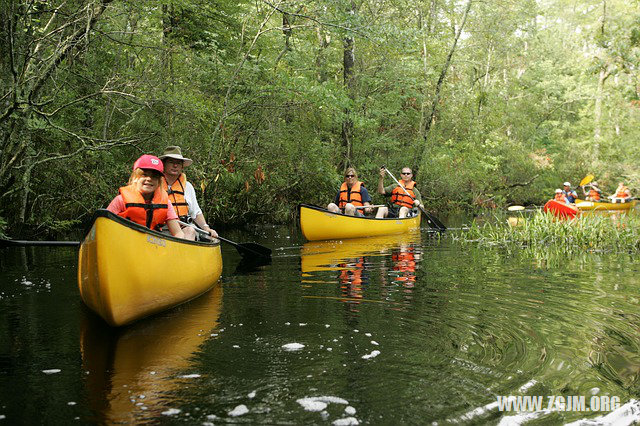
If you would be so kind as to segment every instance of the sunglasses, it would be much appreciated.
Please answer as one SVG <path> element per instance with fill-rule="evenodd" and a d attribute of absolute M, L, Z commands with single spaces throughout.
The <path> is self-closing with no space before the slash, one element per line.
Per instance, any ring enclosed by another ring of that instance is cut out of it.
<path fill-rule="evenodd" d="M 355 176 L 354 174 L 348 174 L 350 175 L 345 175 L 346 178 L 356 177 Z"/>
<path fill-rule="evenodd" d="M 413 173 L 409 172 L 403 172 L 400 174 L 405 175 L 410 175 Z"/>

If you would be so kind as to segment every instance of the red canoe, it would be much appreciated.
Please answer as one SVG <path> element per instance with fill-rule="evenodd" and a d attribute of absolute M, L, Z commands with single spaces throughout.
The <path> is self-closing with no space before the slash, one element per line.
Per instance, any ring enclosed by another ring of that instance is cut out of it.
<path fill-rule="evenodd" d="M 579 212 L 577 207 L 553 200 L 549 200 L 543 207 L 543 211 L 551 213 L 557 217 L 562 218 L 574 218 Z"/>

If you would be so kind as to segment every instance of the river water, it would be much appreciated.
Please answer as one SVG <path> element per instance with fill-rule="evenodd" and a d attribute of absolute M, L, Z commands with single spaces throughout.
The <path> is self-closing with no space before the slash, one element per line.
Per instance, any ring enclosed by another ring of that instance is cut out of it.
<path fill-rule="evenodd" d="M 433 235 L 426 230 L 410 235 L 335 242 L 305 242 L 297 229 L 266 227 L 226 236 L 237 241 L 254 241 L 274 249 L 271 265 L 244 265 L 232 246 L 223 246 L 224 269 L 222 281 L 209 293 L 180 307 L 121 329 L 110 329 L 81 303 L 77 287 L 77 250 L 72 248 L 9 248 L 0 250 L 0 424 L 70 423 L 257 424 L 565 424 L 625 424 L 640 419 L 636 399 L 640 391 L 639 311 L 640 263 L 631 255 L 587 254 L 571 258 L 527 252 L 482 249 Z M 498 411 L 497 396 L 542 396 L 542 410 L 517 409 Z M 576 402 L 548 406 L 552 395 Z M 607 404 L 618 401 L 621 408 L 609 414 Z M 577 408 L 604 408 L 606 411 L 571 411 Z"/>

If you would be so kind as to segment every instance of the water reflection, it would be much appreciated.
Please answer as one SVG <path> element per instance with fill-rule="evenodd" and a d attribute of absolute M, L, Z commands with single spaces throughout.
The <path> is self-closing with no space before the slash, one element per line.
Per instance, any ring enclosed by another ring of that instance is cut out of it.
<path fill-rule="evenodd" d="M 122 329 L 116 329 L 109 327 L 88 311 L 83 320 L 80 337 L 80 347 L 86 378 L 87 395 L 98 422 L 146 423 L 158 418 L 162 413 L 171 410 L 172 393 L 187 381 L 197 380 L 198 374 L 191 374 L 192 358 L 203 342 L 213 336 L 218 326 L 222 297 L 222 287 L 218 284 L 209 292 L 197 299 L 162 315 L 152 318 Z"/>
<path fill-rule="evenodd" d="M 343 240 L 317 241 L 305 243 L 301 251 L 301 260 L 302 284 L 307 288 L 312 289 L 320 284 L 339 284 L 339 295 L 309 295 L 305 297 L 317 297 L 336 298 L 352 305 L 353 311 L 357 311 L 357 305 L 363 302 L 379 302 L 387 300 L 390 292 L 394 292 L 396 287 L 411 290 L 416 284 L 416 263 L 420 258 L 420 243 L 421 235 L 418 231 L 407 234 Z M 370 277 L 374 271 L 379 273 L 382 285 L 381 297 L 371 294 L 365 298 Z"/>

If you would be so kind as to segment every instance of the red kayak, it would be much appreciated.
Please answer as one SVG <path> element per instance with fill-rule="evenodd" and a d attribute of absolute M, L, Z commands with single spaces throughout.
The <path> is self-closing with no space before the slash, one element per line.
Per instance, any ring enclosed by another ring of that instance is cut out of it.
<path fill-rule="evenodd" d="M 573 205 L 571 205 L 553 200 L 549 200 L 543 207 L 543 211 L 552 213 L 555 216 L 559 218 L 573 218 L 580 213 L 579 212 L 578 208 Z"/>

